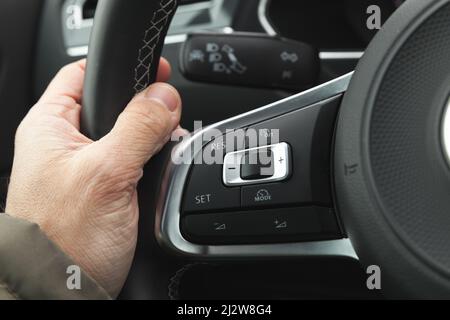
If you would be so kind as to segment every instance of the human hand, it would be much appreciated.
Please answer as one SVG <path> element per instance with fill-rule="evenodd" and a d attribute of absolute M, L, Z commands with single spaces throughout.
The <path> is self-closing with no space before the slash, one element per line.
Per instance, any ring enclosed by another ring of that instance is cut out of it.
<path fill-rule="evenodd" d="M 163 147 L 179 124 L 181 113 L 181 99 L 176 90 L 167 84 L 159 83 L 153 85 L 133 99 L 118 119 L 113 130 L 100 141 L 92 141 L 80 132 L 81 101 L 86 61 L 79 61 L 63 68 L 54 79 L 40 100 L 30 111 L 19 127 L 16 136 L 15 157 L 6 206 L 6 213 L 38 224 L 50 239 L 54 242 L 113 297 L 117 296 L 126 280 L 136 247 L 139 213 L 136 187 L 143 174 L 143 168 L 147 161 Z M 157 81 L 166 81 L 170 74 L 170 64 L 162 59 Z"/>

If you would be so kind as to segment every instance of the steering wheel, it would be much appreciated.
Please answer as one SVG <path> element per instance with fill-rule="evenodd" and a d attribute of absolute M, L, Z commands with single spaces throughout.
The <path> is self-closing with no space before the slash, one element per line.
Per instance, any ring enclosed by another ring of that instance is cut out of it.
<path fill-rule="evenodd" d="M 149 284 L 141 287 L 147 298 L 167 298 L 167 285 L 171 276 L 185 264 L 202 259 L 337 255 L 358 258 L 364 266 L 380 266 L 384 295 L 393 298 L 450 298 L 450 18 L 450 0 L 421 1 L 409 0 L 391 17 L 369 46 L 355 72 L 286 99 L 195 132 L 178 144 L 171 144 L 149 164 L 139 190 L 141 211 L 140 236 L 136 257 L 130 281 Z M 83 126 L 85 132 L 94 139 L 100 138 L 110 130 L 117 117 L 132 96 L 153 82 L 168 27 L 177 7 L 177 0 L 100 0 L 90 46 L 84 94 Z M 251 153 L 271 153 L 274 170 L 264 178 L 255 171 L 261 164 L 248 165 L 242 160 Z M 213 154 L 223 150 L 223 163 L 207 165 L 194 161 L 207 152 Z M 231 146 L 230 140 L 236 141 L 239 132 L 247 133 L 252 130 L 263 133 L 255 146 L 245 139 Z M 273 139 L 277 131 L 279 140 Z"/>

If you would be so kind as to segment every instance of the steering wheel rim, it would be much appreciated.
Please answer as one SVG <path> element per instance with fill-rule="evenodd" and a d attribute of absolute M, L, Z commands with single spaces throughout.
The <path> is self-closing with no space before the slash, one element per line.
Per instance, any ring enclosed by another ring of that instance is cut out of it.
<path fill-rule="evenodd" d="M 159 63 L 164 43 L 170 24 L 178 6 L 178 0 L 161 0 L 155 1 L 137 0 L 132 3 L 121 0 L 110 0 L 106 1 L 99 1 L 95 23 L 91 37 L 83 98 L 82 130 L 90 137 L 94 139 L 100 139 L 111 130 L 118 116 L 123 110 L 133 96 L 155 82 Z"/>
<path fill-rule="evenodd" d="M 349 164 L 349 153 L 352 160 L 357 157 L 357 164 L 365 164 L 360 148 L 366 138 L 361 133 L 367 126 L 362 126 L 364 113 L 368 107 L 361 108 L 370 94 L 375 74 L 383 74 L 383 68 L 379 68 L 385 59 L 394 61 L 402 43 L 434 13 L 442 9 L 450 0 L 439 0 L 432 2 L 412 0 L 405 3 L 388 22 L 372 43 L 357 70 L 340 112 L 337 132 L 335 154 L 335 183 L 338 207 L 351 241 L 362 261 L 365 265 L 377 264 L 382 267 L 387 293 L 394 297 L 448 297 L 450 292 L 450 280 L 440 275 L 432 268 L 425 269 L 424 263 L 412 259 L 386 226 L 378 224 L 380 209 L 374 207 L 364 172 L 350 181 L 341 169 Z M 134 94 L 155 81 L 156 72 L 166 33 L 177 6 L 177 0 L 162 0 L 158 1 L 136 0 L 132 4 L 124 0 L 104 0 L 99 2 L 98 12 L 90 46 L 83 102 L 83 131 L 94 139 L 99 139 L 111 129 L 117 117 Z M 133 268 L 141 273 L 134 272 L 130 281 L 141 283 L 145 282 L 153 284 L 145 296 L 149 298 L 166 298 L 168 280 L 187 260 L 172 257 L 161 249 L 151 231 L 155 224 L 155 216 L 145 212 L 154 212 L 157 205 L 155 195 L 159 193 L 160 185 L 171 148 L 169 147 L 148 165 L 144 179 L 139 189 L 141 204 L 140 240 Z M 147 38 L 155 23 L 161 23 L 156 29 L 158 36 Z M 371 208 L 369 213 L 358 216 L 359 211 Z M 417 281 L 411 284 L 406 281 L 409 277 L 416 277 Z M 393 263 L 385 263 L 385 251 Z M 146 52 L 150 43 L 151 53 Z"/>
<path fill-rule="evenodd" d="M 446 236 L 441 237 L 440 228 L 447 234 L 449 221 L 444 213 L 450 210 L 446 195 L 450 189 L 450 174 L 446 161 L 442 136 L 443 116 L 450 93 L 450 69 L 447 61 L 442 63 L 441 54 L 448 56 L 450 39 L 443 16 L 450 11 L 450 1 L 408 1 L 400 9 L 384 26 L 382 30 L 372 42 L 358 66 L 342 104 L 338 124 L 335 152 L 336 191 L 338 205 L 346 230 L 361 261 L 367 265 L 379 265 L 384 272 L 389 295 L 393 297 L 432 298 L 448 298 L 450 294 L 450 271 L 445 257 L 450 244 Z M 357 165 L 354 174 L 344 174 L 345 167 Z M 435 206 L 425 205 L 432 198 Z M 418 194 L 411 189 L 421 189 Z M 381 172 L 389 172 L 390 178 Z M 426 188 L 424 180 L 430 180 Z M 442 248 L 442 253 L 435 255 Z M 439 199 L 441 193 L 445 198 Z"/>

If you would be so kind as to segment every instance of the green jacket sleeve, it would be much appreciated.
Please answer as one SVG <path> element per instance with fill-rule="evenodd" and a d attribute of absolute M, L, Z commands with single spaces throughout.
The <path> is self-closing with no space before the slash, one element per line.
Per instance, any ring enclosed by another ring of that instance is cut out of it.
<path fill-rule="evenodd" d="M 77 267 L 75 263 L 44 235 L 38 225 L 22 220 L 11 217 L 5 214 L 0 214 L 0 300 L 4 299 L 47 300 L 99 300 L 110 299 L 107 293 L 91 278 Z"/>

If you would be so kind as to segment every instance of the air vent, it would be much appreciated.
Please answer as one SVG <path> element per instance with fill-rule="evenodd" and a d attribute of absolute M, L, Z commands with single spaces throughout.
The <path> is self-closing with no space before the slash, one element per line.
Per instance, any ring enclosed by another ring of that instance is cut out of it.
<path fill-rule="evenodd" d="M 83 15 L 83 19 L 93 19 L 95 14 L 98 2 L 98 0 L 87 0 L 84 4 L 82 9 Z"/>

